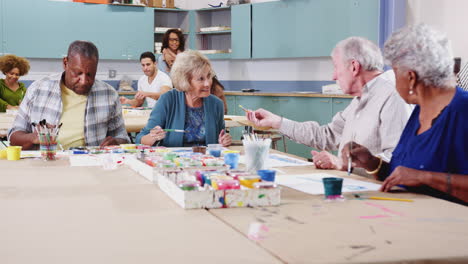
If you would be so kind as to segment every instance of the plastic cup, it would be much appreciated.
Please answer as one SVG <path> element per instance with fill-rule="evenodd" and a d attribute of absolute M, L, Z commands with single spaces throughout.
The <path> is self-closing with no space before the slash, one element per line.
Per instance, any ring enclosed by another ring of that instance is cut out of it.
<path fill-rule="evenodd" d="M 21 151 L 22 147 L 20 146 L 9 146 L 7 149 L 7 159 L 12 161 L 16 160 L 20 160 L 21 155 Z"/>
<path fill-rule="evenodd" d="M 259 170 L 258 169 L 257 174 L 261 177 L 262 181 L 265 181 L 274 182 L 275 180 L 276 171 L 274 170 Z"/>
<path fill-rule="evenodd" d="M 107 154 L 103 154 L 99 155 L 101 159 L 101 164 L 103 169 L 106 170 L 112 170 L 117 169 L 118 165 L 117 161 L 114 159 L 114 155 L 116 155 L 117 154 L 109 153 L 105 153 Z"/>
<path fill-rule="evenodd" d="M 209 154 L 215 157 L 219 157 L 221 156 L 222 146 L 221 144 L 208 144 L 208 146 L 207 150 Z"/>
<path fill-rule="evenodd" d="M 271 142 L 270 138 L 262 140 L 254 141 L 243 140 L 243 144 L 245 153 L 245 160 L 246 170 L 249 171 L 255 172 L 259 170 L 267 169 L 267 163 L 269 152 Z"/>
<path fill-rule="evenodd" d="M 322 179 L 324 186 L 324 194 L 326 199 L 331 199 L 331 200 L 335 199 L 342 198 L 342 189 L 343 179 L 341 178 L 331 177 L 327 177 Z"/>
<path fill-rule="evenodd" d="M 230 166 L 230 169 L 237 169 L 238 167 L 239 159 L 240 155 L 238 151 L 229 151 L 224 153 L 224 160 L 225 164 Z"/>
<path fill-rule="evenodd" d="M 47 161 L 49 161 L 56 160 L 56 156 L 57 144 L 53 144 L 43 145 L 41 143 L 40 148 L 40 149 L 42 160 Z"/>

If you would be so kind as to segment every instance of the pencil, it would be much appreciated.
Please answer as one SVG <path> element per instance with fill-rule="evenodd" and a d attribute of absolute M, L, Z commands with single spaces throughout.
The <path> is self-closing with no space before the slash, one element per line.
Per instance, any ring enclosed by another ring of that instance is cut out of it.
<path fill-rule="evenodd" d="M 359 194 L 353 194 L 355 198 L 366 199 L 377 200 L 381 200 L 398 201 L 409 202 L 413 202 L 413 200 L 409 199 L 394 198 L 386 197 L 379 197 L 373 196 L 365 197 L 367 196 L 362 196 Z"/>
<path fill-rule="evenodd" d="M 377 200 L 381 200 L 398 201 L 409 202 L 413 202 L 413 200 L 409 199 L 394 198 L 386 197 L 382 197 L 370 196 L 372 197 L 367 197 L 367 199 Z"/>

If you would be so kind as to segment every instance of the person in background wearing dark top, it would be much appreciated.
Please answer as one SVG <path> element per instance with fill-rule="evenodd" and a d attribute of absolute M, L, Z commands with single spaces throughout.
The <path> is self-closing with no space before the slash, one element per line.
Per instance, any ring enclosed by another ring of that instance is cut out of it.
<path fill-rule="evenodd" d="M 227 114 L 228 110 L 227 107 L 227 103 L 226 98 L 224 92 L 224 87 L 219 81 L 215 75 L 213 78 L 211 89 L 211 93 L 222 100 L 224 105 L 224 114 Z"/>
<path fill-rule="evenodd" d="M 26 92 L 26 88 L 23 83 L 18 82 L 20 76 L 23 76 L 27 74 L 30 68 L 29 62 L 24 58 L 13 55 L 6 55 L 1 57 L 0 58 L 0 69 L 5 76 L 5 79 L 0 79 L 0 112 L 6 112 L 7 109 L 18 109 L 19 105 L 21 102 Z"/>
<path fill-rule="evenodd" d="M 153 145 L 158 144 L 168 147 L 185 147 L 197 145 L 213 144 L 218 143 L 224 146 L 229 146 L 232 140 L 230 135 L 225 132 L 225 127 L 223 105 L 222 101 L 211 93 L 213 74 L 210 61 L 200 52 L 192 50 L 188 50 L 178 55 L 172 70 L 171 76 L 175 89 L 163 94 L 156 105 L 153 109 L 147 124 L 137 136 L 136 142 L 148 145 Z M 181 131 L 166 131 L 163 129 L 176 129 Z"/>
<path fill-rule="evenodd" d="M 117 91 L 111 86 L 102 81 L 95 79 L 99 58 L 98 48 L 92 43 L 87 41 L 74 41 L 68 48 L 67 56 L 63 58 L 63 72 L 45 77 L 32 83 L 29 87 L 23 102 L 20 106 L 18 113 L 12 127 L 7 135 L 11 145 L 22 146 L 24 150 L 38 148 L 39 138 L 31 122 L 37 123 L 45 119 L 48 124 L 54 125 L 63 124 L 58 139 L 65 148 L 80 146 L 104 146 L 121 144 L 129 142 L 122 115 L 122 111 Z"/>
<path fill-rule="evenodd" d="M 161 50 L 161 54 L 158 58 L 158 68 L 163 72 L 169 75 L 173 64 L 174 64 L 176 56 L 181 52 L 185 51 L 185 40 L 182 32 L 178 29 L 168 29 L 164 35 Z"/>
<path fill-rule="evenodd" d="M 390 191 L 393 186 L 400 185 L 406 186 L 410 191 L 419 192 L 462 204 L 468 205 L 468 123 L 465 119 L 468 115 L 468 93 L 455 85 L 453 70 L 453 58 L 449 40 L 441 33 L 423 24 L 406 27 L 394 33 L 385 44 L 384 49 L 385 58 L 393 68 L 396 76 L 396 88 L 401 97 L 408 103 L 416 106 L 402 134 L 398 144 L 393 153 L 390 163 L 385 162 L 380 158 L 374 156 L 363 146 L 353 143 L 351 152 L 349 142 L 342 151 L 343 162 L 347 163 L 349 153 L 355 166 L 364 168 L 378 180 L 383 180 L 381 191 Z"/>

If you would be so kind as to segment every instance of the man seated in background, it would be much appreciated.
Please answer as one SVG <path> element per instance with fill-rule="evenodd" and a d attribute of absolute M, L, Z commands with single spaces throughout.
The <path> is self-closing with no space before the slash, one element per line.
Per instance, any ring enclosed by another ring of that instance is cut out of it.
<path fill-rule="evenodd" d="M 143 52 L 140 57 L 140 61 L 144 75 L 139 79 L 138 84 L 138 91 L 135 95 L 134 99 L 129 99 L 125 97 L 120 97 L 120 102 L 123 104 L 129 104 L 132 106 L 137 107 L 142 106 L 146 98 L 147 106 L 153 108 L 160 96 L 166 92 L 172 89 L 172 82 L 169 76 L 165 73 L 161 71 L 158 71 L 155 55 L 151 52 Z"/>
<path fill-rule="evenodd" d="M 297 122 L 284 118 L 262 109 L 247 112 L 248 119 L 254 122 L 256 126 L 275 128 L 296 142 L 324 151 L 311 151 L 316 168 L 327 169 L 345 169 L 347 164 L 342 164 L 342 160 L 327 151 L 338 150 L 340 154 L 345 142 L 354 141 L 365 146 L 375 155 L 383 155 L 385 160 L 390 160 L 392 151 L 397 144 L 403 129 L 409 117 L 411 110 L 410 106 L 403 101 L 395 90 L 395 77 L 393 71 L 383 72 L 383 59 L 380 49 L 373 43 L 366 39 L 358 37 L 351 37 L 339 42 L 333 50 L 331 55 L 334 66 L 333 79 L 337 81 L 344 93 L 355 96 L 347 108 L 343 111 L 336 114 L 330 123 L 322 125 L 315 121 Z"/>
<path fill-rule="evenodd" d="M 25 149 L 35 149 L 39 143 L 38 135 L 33 129 L 32 122 L 37 123 L 44 119 L 53 126 L 63 123 L 57 140 L 66 148 L 85 145 L 92 146 L 101 146 L 121 144 L 129 142 L 125 127 L 117 91 L 111 86 L 101 81 L 95 79 L 99 57 L 98 50 L 93 43 L 85 41 L 75 41 L 69 45 L 67 56 L 63 60 L 64 73 L 52 75 L 36 81 L 28 88 L 13 125 L 9 132 L 9 138 L 11 145 L 21 146 Z"/>

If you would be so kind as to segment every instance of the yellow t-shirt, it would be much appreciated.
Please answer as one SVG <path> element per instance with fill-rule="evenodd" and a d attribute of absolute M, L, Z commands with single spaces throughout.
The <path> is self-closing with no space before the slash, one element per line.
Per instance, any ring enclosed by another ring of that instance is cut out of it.
<path fill-rule="evenodd" d="M 58 140 L 66 150 L 71 147 L 84 146 L 85 144 L 84 132 L 85 112 L 86 108 L 87 96 L 83 95 L 79 95 L 70 89 L 65 86 L 63 82 L 60 83 L 61 92 L 61 96 L 63 105 L 61 119 L 62 126 L 60 130 Z"/>

